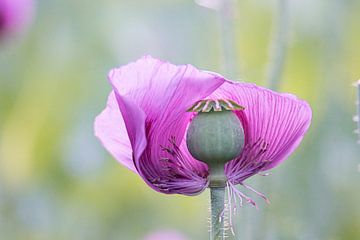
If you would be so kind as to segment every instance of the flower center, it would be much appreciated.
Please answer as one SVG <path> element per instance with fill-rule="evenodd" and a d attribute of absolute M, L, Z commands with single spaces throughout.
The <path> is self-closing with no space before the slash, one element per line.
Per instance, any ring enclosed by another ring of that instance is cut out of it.
<path fill-rule="evenodd" d="M 193 119 L 188 129 L 186 139 L 188 150 L 195 159 L 202 161 L 208 164 L 209 170 L 209 175 L 210 187 L 225 187 L 227 179 L 224 172 L 225 164 L 229 161 L 238 157 L 242 151 L 244 144 L 245 137 L 241 121 L 233 111 L 238 110 L 242 110 L 245 108 L 230 100 L 202 100 L 195 103 L 188 111 L 192 111 L 198 113 Z"/>
<path fill-rule="evenodd" d="M 213 111 L 218 112 L 223 111 L 227 111 L 244 110 L 245 108 L 232 100 L 221 99 L 219 100 L 213 100 L 209 99 L 207 100 L 200 100 L 198 101 L 190 107 L 187 111 L 190 112 L 208 112 Z"/>

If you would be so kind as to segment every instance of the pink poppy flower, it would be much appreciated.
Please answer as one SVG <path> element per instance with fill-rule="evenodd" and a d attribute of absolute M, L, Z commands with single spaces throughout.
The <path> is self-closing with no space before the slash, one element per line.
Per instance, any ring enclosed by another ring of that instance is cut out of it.
<path fill-rule="evenodd" d="M 195 0 L 195 2 L 199 5 L 203 7 L 209 8 L 215 10 L 220 10 L 222 6 L 224 3 L 224 1 L 222 0 Z"/>
<path fill-rule="evenodd" d="M 145 237 L 144 240 L 187 240 L 187 239 L 184 235 L 177 232 L 178 231 L 168 230 L 163 230 L 161 231 L 157 231 L 150 234 Z"/>
<path fill-rule="evenodd" d="M 0 38 L 4 38 L 2 37 L 9 35 L 19 32 L 27 26 L 31 20 L 34 6 L 33 0 L 0 0 Z"/>
<path fill-rule="evenodd" d="M 250 83 L 233 82 L 215 73 L 205 71 L 201 71 L 190 65 L 178 66 L 146 56 L 137 61 L 113 70 L 109 73 L 108 77 L 113 89 L 109 95 L 106 109 L 95 119 L 95 135 L 99 138 L 103 145 L 119 162 L 140 175 L 147 184 L 155 190 L 167 194 L 174 194 L 195 195 L 201 193 L 209 184 L 208 176 L 209 172 L 207 164 L 197 160 L 190 154 L 186 144 L 186 134 L 188 126 L 197 113 L 186 111 L 203 99 L 222 100 L 228 103 L 240 104 L 243 108 L 233 111 L 239 119 L 244 130 L 245 140 L 243 149 L 238 157 L 225 164 L 225 172 L 228 184 L 234 185 L 243 183 L 247 178 L 275 167 L 289 156 L 300 143 L 311 122 L 311 109 L 307 103 L 290 94 L 277 93 Z"/>

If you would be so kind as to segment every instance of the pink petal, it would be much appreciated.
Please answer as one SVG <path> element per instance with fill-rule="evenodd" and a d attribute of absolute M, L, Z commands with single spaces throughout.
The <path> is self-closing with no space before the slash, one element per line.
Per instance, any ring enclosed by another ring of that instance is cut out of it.
<path fill-rule="evenodd" d="M 224 3 L 224 0 L 195 0 L 196 3 L 201 6 L 204 7 L 215 10 L 220 10 L 222 7 Z"/>
<path fill-rule="evenodd" d="M 124 121 L 120 112 L 118 104 L 116 100 L 113 90 L 109 95 L 107 105 L 105 109 L 100 115 L 96 118 L 94 126 L 95 132 L 95 136 L 99 138 L 103 145 L 112 155 L 115 159 L 133 171 L 137 172 L 136 171 L 132 158 L 132 150 L 130 142 L 125 125 Z"/>
<path fill-rule="evenodd" d="M 239 181 L 245 180 L 240 178 L 246 178 L 254 174 L 258 171 L 264 171 L 274 167 L 284 160 L 296 149 L 310 125 L 312 114 L 310 106 L 305 101 L 301 100 L 290 94 L 280 94 L 253 84 L 228 82 L 223 85 L 211 96 L 215 98 L 226 98 L 234 100 L 239 104 L 246 107 L 242 114 L 238 113 L 241 119 L 246 121 L 245 126 L 246 143 L 242 156 L 239 160 L 244 164 L 240 165 L 235 160 L 229 163 L 226 169 L 227 174 L 229 178 L 235 178 Z M 265 150 L 259 154 L 262 149 Z"/>
<path fill-rule="evenodd" d="M 200 163 L 194 159 L 180 153 L 175 156 L 164 151 L 164 147 L 180 146 L 192 114 L 185 112 L 193 103 L 208 96 L 224 82 L 223 78 L 214 74 L 200 71 L 190 65 L 177 66 L 146 56 L 136 62 L 111 71 L 109 75 L 109 79 L 113 86 L 128 132 L 133 148 L 135 166 L 140 174 L 148 184 L 156 190 L 167 193 L 178 193 L 191 195 L 203 190 L 206 183 L 203 163 Z M 141 131 L 135 131 L 141 125 L 137 115 L 140 110 L 146 116 L 143 123 L 143 137 Z M 163 158 L 171 160 L 166 163 L 162 162 Z M 145 139 L 147 143 L 146 147 L 142 151 Z M 173 144 L 168 140 L 175 139 Z M 135 138 L 134 134 L 138 134 Z"/>
<path fill-rule="evenodd" d="M 2 34 L 9 35 L 13 33 L 19 32 L 25 28 L 31 21 L 34 9 L 34 5 L 33 0 L 0 0 L 0 38 Z"/>
<path fill-rule="evenodd" d="M 176 231 L 170 230 L 161 230 L 163 231 L 158 231 L 151 233 L 144 238 L 144 240 L 186 240 L 187 238 L 182 234 Z"/>

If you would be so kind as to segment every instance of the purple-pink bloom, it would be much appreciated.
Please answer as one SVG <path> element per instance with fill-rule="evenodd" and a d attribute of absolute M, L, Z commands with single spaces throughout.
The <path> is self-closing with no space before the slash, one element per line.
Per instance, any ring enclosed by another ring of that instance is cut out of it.
<path fill-rule="evenodd" d="M 113 89 L 108 97 L 107 108 L 95 119 L 95 135 L 99 138 L 106 149 L 121 163 L 141 176 L 148 185 L 157 191 L 168 194 L 196 195 L 203 191 L 208 185 L 208 165 L 193 158 L 186 147 L 186 131 L 195 113 L 186 111 L 198 101 L 205 99 L 222 99 L 231 100 L 246 108 L 235 112 L 243 125 L 245 136 L 245 145 L 239 157 L 227 163 L 224 170 L 230 185 L 243 184 L 244 180 L 258 173 L 271 169 L 287 158 L 300 143 L 311 122 L 311 109 L 307 103 L 290 94 L 282 94 L 248 83 L 241 83 L 228 80 L 216 73 L 201 71 L 190 65 L 177 66 L 151 57 L 145 56 L 137 61 L 113 70 L 109 73 L 108 77 Z"/>
<path fill-rule="evenodd" d="M 187 240 L 187 238 L 182 234 L 176 231 L 172 230 L 160 230 L 162 231 L 158 231 L 148 234 L 150 235 L 145 236 L 144 240 Z"/>
<path fill-rule="evenodd" d="M 0 0 L 0 38 L 19 32 L 25 28 L 31 20 L 34 6 L 33 0 Z"/>
<path fill-rule="evenodd" d="M 209 8 L 215 10 L 220 10 L 223 4 L 224 4 L 224 0 L 195 0 L 195 2 L 199 5 L 203 7 Z"/>

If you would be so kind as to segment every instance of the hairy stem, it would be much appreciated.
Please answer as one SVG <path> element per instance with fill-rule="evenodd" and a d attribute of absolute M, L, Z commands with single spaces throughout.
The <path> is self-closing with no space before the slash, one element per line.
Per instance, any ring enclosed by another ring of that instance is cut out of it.
<path fill-rule="evenodd" d="M 210 240 L 223 240 L 225 239 L 224 234 L 225 234 L 224 227 L 224 220 L 223 216 L 225 196 L 225 187 L 211 187 L 210 189 L 211 205 L 211 231 Z"/>
<path fill-rule="evenodd" d="M 276 23 L 276 29 L 273 36 L 271 52 L 271 57 L 268 72 L 268 77 L 267 81 L 269 88 L 274 90 L 278 90 L 280 84 L 281 76 L 283 72 L 287 47 L 288 35 L 289 13 L 289 0 L 278 0 L 278 15 Z"/>
<path fill-rule="evenodd" d="M 358 142 L 360 145 L 360 80 L 358 80 L 356 84 L 357 89 L 358 93 L 356 94 L 358 94 L 356 103 L 357 105 L 357 114 L 355 118 L 356 123 L 357 121 L 358 126 L 357 130 L 358 138 Z"/>

